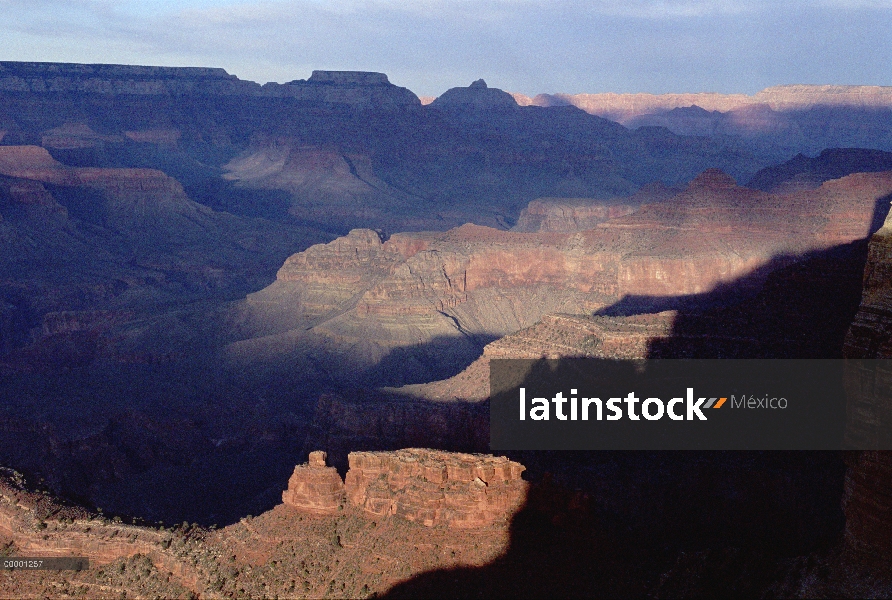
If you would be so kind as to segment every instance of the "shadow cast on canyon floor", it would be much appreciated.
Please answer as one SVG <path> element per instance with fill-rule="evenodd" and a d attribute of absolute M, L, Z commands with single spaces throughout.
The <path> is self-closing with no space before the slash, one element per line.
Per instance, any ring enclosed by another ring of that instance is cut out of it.
<path fill-rule="evenodd" d="M 319 389 L 295 379 L 276 379 L 259 372 L 218 382 L 209 367 L 117 367 L 106 373 L 86 367 L 67 370 L 65 376 L 44 382 L 41 374 L 0 382 L 0 396 L 12 399 L 0 416 L 2 460 L 47 483 L 50 488 L 112 512 L 171 523 L 184 520 L 223 525 L 278 505 L 288 473 L 314 449 L 328 450 L 343 472 L 348 450 L 384 450 L 412 446 L 476 452 L 488 451 L 488 406 L 390 398 L 386 407 L 379 395 L 364 400 L 346 389 L 339 392 L 350 400 L 340 407 L 319 405 Z M 707 536 L 690 548 L 697 552 L 724 547 L 753 548 L 767 542 L 790 521 L 788 508 L 812 497 L 816 506 L 802 513 L 815 524 L 817 539 L 832 539 L 841 529 L 842 459 L 837 454 L 655 453 L 617 452 L 583 453 L 510 453 L 529 468 L 530 479 L 540 484 L 549 472 L 559 488 L 585 492 L 594 499 L 600 527 L 620 532 L 611 544 L 622 549 L 622 539 L 637 539 L 646 557 L 660 557 L 662 567 L 689 540 L 700 539 L 685 522 L 698 514 L 697 532 L 725 531 L 723 539 Z M 671 335 L 652 341 L 649 356 L 838 357 L 843 336 L 860 298 L 866 243 L 862 241 L 799 258 L 777 257 L 776 272 L 752 274 L 707 294 L 684 298 L 625 298 L 602 313 L 607 315 L 677 308 Z M 452 340 L 436 340 L 428 346 L 394 353 L 383 358 L 379 386 L 436 379 L 427 373 L 406 375 L 407 365 L 438 359 Z M 521 516 L 509 553 L 522 565 L 541 551 L 525 528 L 552 527 L 536 516 Z M 709 501 L 729 489 L 740 497 L 742 490 L 764 490 L 752 498 L 762 513 L 752 514 L 739 507 L 717 512 Z M 733 514 L 748 514 L 751 521 L 772 524 L 757 545 L 744 526 Z M 772 495 L 773 485 L 749 478 L 749 473 L 771 473 L 767 481 L 791 482 L 792 489 Z M 469 363 L 481 342 L 464 342 L 454 352 Z M 454 375 L 456 367 L 437 366 L 439 378 Z M 345 417 L 352 424 L 342 430 L 330 425 Z M 647 514 L 675 514 L 668 520 L 647 518 Z M 587 542 L 581 538 L 579 560 L 586 558 Z M 557 544 L 568 533 L 559 528 L 553 532 Z M 738 523 L 738 534 L 729 533 L 728 522 Z M 389 373 L 401 373 L 399 382 L 388 380 Z M 523 581 L 526 568 L 514 574 Z M 26 408 L 37 416 L 28 421 Z"/>
<path fill-rule="evenodd" d="M 511 458 L 528 466 L 526 476 L 533 484 L 526 506 L 513 517 L 509 546 L 500 558 L 484 567 L 445 569 L 422 574 L 391 589 L 386 597 L 534 597 L 629 596 L 678 597 L 701 596 L 744 597 L 791 593 L 795 590 L 794 557 L 828 553 L 840 541 L 844 523 L 841 507 L 845 469 L 842 452 L 506 452 Z M 681 297 L 627 297 L 598 313 L 609 317 L 676 310 L 669 334 L 649 342 L 648 358 L 840 358 L 845 333 L 860 303 L 867 239 L 798 257 L 778 256 L 764 268 L 704 294 Z M 878 204 L 872 231 L 885 219 L 888 203 Z"/>
<path fill-rule="evenodd" d="M 867 247 L 865 239 L 825 250 L 810 252 L 800 257 L 778 256 L 762 267 L 733 282 L 721 284 L 706 293 L 673 297 L 647 296 L 628 296 L 595 314 L 617 317 L 675 311 L 669 335 L 652 338 L 647 349 L 647 358 L 841 358 L 844 336 L 859 306 Z"/>
<path fill-rule="evenodd" d="M 447 415 L 408 403 L 393 404 L 393 414 L 376 405 L 378 395 L 367 403 L 370 413 L 358 409 L 354 418 L 362 421 L 369 413 L 395 418 L 389 424 L 373 420 L 375 427 L 359 433 L 329 428 L 323 399 L 333 394 L 360 401 L 375 386 L 422 382 L 452 376 L 476 358 L 488 339 L 472 340 L 463 337 L 443 339 L 389 353 L 378 365 L 371 369 L 331 356 L 319 357 L 316 370 L 273 368 L 227 368 L 210 347 L 202 354 L 199 345 L 184 359 L 154 364 L 119 364 L 79 353 L 74 361 L 55 348 L 35 372 L 0 374 L 0 464 L 16 469 L 51 492 L 112 515 L 168 524 L 186 521 L 207 525 L 227 525 L 276 507 L 293 466 L 306 460 L 309 450 L 326 448 L 325 440 L 340 440 L 344 468 L 347 451 L 404 447 L 407 439 L 417 446 L 441 446 L 445 449 L 486 451 L 486 439 L 478 442 L 456 437 L 448 426 L 441 440 L 430 433 L 439 421 L 455 426 L 459 419 L 472 420 L 463 430 L 488 431 L 487 422 L 458 409 Z M 392 427 L 400 430 L 392 445 Z M 339 379 L 333 375 L 342 372 L 353 375 Z"/>
<path fill-rule="evenodd" d="M 796 557 L 829 552 L 839 540 L 844 523 L 840 505 L 845 467 L 840 452 L 587 451 L 511 451 L 503 453 L 527 467 L 525 478 L 532 484 L 524 507 L 511 518 L 508 546 L 499 558 L 485 566 L 443 569 L 422 574 L 392 588 L 385 597 L 530 597 L 687 597 L 692 596 L 757 597 L 786 577 Z M 561 363 L 569 379 L 576 366 Z"/>

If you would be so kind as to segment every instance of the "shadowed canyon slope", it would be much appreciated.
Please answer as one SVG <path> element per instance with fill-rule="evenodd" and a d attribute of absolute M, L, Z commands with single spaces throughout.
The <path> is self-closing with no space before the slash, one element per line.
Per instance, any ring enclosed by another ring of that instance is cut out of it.
<path fill-rule="evenodd" d="M 24 343 L 35 326 L 46 329 L 37 338 L 103 330 L 103 320 L 108 324 L 135 319 L 139 313 L 155 312 L 166 303 L 235 297 L 265 284 L 282 256 L 327 236 L 300 226 L 252 219 L 219 212 L 190 200 L 179 182 L 160 171 L 151 169 L 70 167 L 54 160 L 45 148 L 33 146 L 0 146 L 0 235 L 5 249 L 0 258 L 0 294 L 9 308 L 0 342 L 8 351 Z M 64 311 L 85 311 L 79 318 L 70 313 L 65 327 L 44 326 Z M 42 359 L 54 363 L 53 351 L 48 349 Z"/>
<path fill-rule="evenodd" d="M 892 451 L 869 451 L 849 453 L 844 504 L 847 518 L 846 541 L 865 558 L 873 562 L 888 555 L 892 533 L 892 506 L 890 502 L 890 474 L 892 470 Z M 872 236 L 864 276 L 864 290 L 861 304 L 845 340 L 845 357 L 887 359 L 891 358 L 892 328 L 892 273 L 889 268 L 892 264 L 892 216 L 881 229 Z M 847 384 L 855 387 L 862 399 L 858 404 L 850 403 L 848 411 L 850 422 L 847 434 L 852 440 L 871 439 L 888 431 L 891 413 L 886 390 L 888 373 L 881 370 L 874 380 L 865 380 L 858 373 L 850 374 L 852 380 Z"/>

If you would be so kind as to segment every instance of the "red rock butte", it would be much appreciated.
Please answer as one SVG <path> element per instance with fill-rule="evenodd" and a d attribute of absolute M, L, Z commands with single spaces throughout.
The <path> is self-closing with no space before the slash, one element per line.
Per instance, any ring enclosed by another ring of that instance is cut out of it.
<path fill-rule="evenodd" d="M 325 466 L 326 452 L 311 452 L 308 463 L 296 467 L 282 498 L 285 503 L 303 512 L 314 514 L 333 514 L 344 508 L 345 501 L 368 516 L 381 517 L 395 516 L 427 526 L 443 526 L 453 528 L 470 528 L 485 527 L 509 519 L 526 501 L 528 484 L 520 478 L 525 466 L 506 458 L 488 455 L 455 453 L 427 449 L 412 448 L 389 452 L 353 452 L 349 454 L 349 470 L 343 482 L 333 467 Z"/>

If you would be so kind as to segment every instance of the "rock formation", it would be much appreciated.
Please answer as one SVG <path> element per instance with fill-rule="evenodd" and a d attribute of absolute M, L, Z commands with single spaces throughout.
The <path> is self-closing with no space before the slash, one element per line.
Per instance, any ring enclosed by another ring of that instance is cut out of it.
<path fill-rule="evenodd" d="M 308 80 L 297 80 L 284 84 L 267 83 L 261 89 L 262 95 L 290 98 L 300 101 L 318 103 L 334 106 L 341 106 L 365 110 L 390 110 L 401 109 L 421 105 L 417 96 L 407 89 L 391 84 L 384 73 L 353 71 L 322 71 L 316 70 Z"/>
<path fill-rule="evenodd" d="M 308 463 L 296 466 L 294 472 L 288 482 L 288 487 L 283 494 L 284 503 L 306 512 L 321 514 L 334 514 L 343 507 L 345 496 L 344 483 L 334 467 L 326 467 L 326 453 L 321 451 L 313 451 L 309 455 Z"/>
<path fill-rule="evenodd" d="M 389 83 L 384 73 L 316 71 L 306 80 L 256 85 L 215 69 L 3 62 L 0 71 L 0 127 L 5 145 L 44 145 L 58 161 L 77 167 L 150 167 L 178 179 L 193 200 L 235 214 L 320 225 L 339 233 L 358 227 L 395 231 L 444 230 L 470 221 L 506 229 L 526 203 L 538 197 L 610 197 L 629 194 L 657 178 L 675 185 L 711 165 L 744 179 L 773 160 L 729 141 L 687 140 L 660 131 L 657 140 L 571 107 L 552 110 L 517 106 L 510 95 L 479 83 L 445 93 L 434 106 L 423 106 L 412 92 Z"/>
<path fill-rule="evenodd" d="M 191 293 L 212 296 L 237 287 L 246 291 L 264 285 L 283 256 L 309 243 L 299 243 L 301 238 L 317 241 L 330 236 L 299 227 L 249 219 L 216 211 L 189 198 L 180 182 L 157 169 L 74 167 L 55 160 L 45 148 L 34 146 L 1 146 L 0 155 L 0 236 L 4 250 L 0 257 L 5 278 L 0 284 L 0 298 L 17 307 L 16 343 L 10 346 L 8 334 L 3 336 L 4 355 L 25 342 L 22 330 L 38 327 L 46 314 L 77 313 L 94 322 L 86 328 L 99 333 L 123 324 L 126 316 L 131 319 L 157 299 Z M 5 357 L 2 361 L 17 368 L 32 369 L 37 356 L 52 359 L 52 351 L 38 351 L 31 357 Z M 113 319 L 94 318 L 99 310 L 115 312 Z M 130 335 L 114 335 L 122 346 L 131 345 Z M 60 331 L 38 331 L 35 343 Z M 178 351 L 168 347 L 163 353 Z M 70 340 L 74 347 L 82 342 Z M 95 349 L 94 339 L 88 345 Z"/>
<path fill-rule="evenodd" d="M 310 452 L 309 464 L 297 466 L 283 495 L 284 502 L 304 512 L 330 514 L 343 507 L 344 494 L 351 505 L 370 515 L 381 517 L 396 516 L 428 526 L 443 526 L 455 528 L 469 528 L 484 527 L 510 518 L 526 499 L 527 485 L 520 477 L 525 467 L 504 457 L 455 453 L 414 448 L 388 452 L 353 452 L 349 454 L 349 468 L 345 481 L 341 481 L 334 468 L 325 466 L 325 452 Z"/>
<path fill-rule="evenodd" d="M 433 108 L 451 110 L 492 111 L 497 110 L 511 110 L 519 107 L 512 95 L 497 88 L 489 88 L 483 79 L 478 79 L 466 88 L 458 87 L 449 89 L 437 98 L 429 105 Z"/>
<path fill-rule="evenodd" d="M 629 203 L 598 202 L 592 199 L 572 198 L 542 198 L 534 200 L 522 211 L 517 223 L 511 230 L 521 232 L 571 232 L 587 230 L 604 221 L 633 213 L 639 206 Z"/>
<path fill-rule="evenodd" d="M 46 557 L 83 557 L 89 559 L 89 568 L 79 571 L 4 571 L 0 577 L 0 593 L 5 597 L 56 597 L 68 590 L 80 596 L 103 597 L 112 589 L 115 595 L 170 598 L 247 596 L 252 597 L 339 597 L 356 598 L 385 594 L 392 585 L 437 568 L 483 567 L 505 552 L 510 540 L 509 521 L 494 522 L 483 531 L 475 527 L 429 527 L 401 518 L 376 518 L 348 505 L 341 512 L 307 518 L 308 513 L 283 504 L 255 516 L 244 516 L 226 527 L 203 528 L 195 524 L 164 526 L 128 523 L 56 501 L 51 495 L 22 490 L 22 475 L 0 467 L 0 545 L 11 555 Z"/>
<path fill-rule="evenodd" d="M 413 204 L 418 200 L 405 192 L 390 185 L 376 176 L 368 154 L 338 152 L 334 149 L 301 144 L 292 139 L 266 139 L 257 135 L 253 147 L 224 165 L 224 180 L 234 182 L 239 189 L 254 190 L 278 190 L 287 192 L 290 197 L 287 213 L 298 219 L 325 223 L 338 227 L 355 225 L 358 221 L 376 227 L 416 228 L 421 224 L 432 226 L 439 221 L 434 215 L 420 216 L 413 223 Z"/>
<path fill-rule="evenodd" d="M 519 104 L 548 107 L 572 105 L 592 114 L 614 120 L 632 128 L 664 127 L 679 135 L 723 138 L 735 136 L 750 140 L 772 153 L 776 160 L 788 159 L 790 149 L 814 155 L 828 148 L 868 148 L 892 151 L 892 87 L 872 86 L 786 85 L 768 88 L 753 95 L 704 93 L 688 94 L 567 94 L 541 95 L 531 98 L 518 94 L 513 95 Z"/>

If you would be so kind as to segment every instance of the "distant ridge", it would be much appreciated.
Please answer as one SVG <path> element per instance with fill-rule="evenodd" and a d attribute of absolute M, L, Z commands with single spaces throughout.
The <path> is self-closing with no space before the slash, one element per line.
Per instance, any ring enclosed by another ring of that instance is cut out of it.
<path fill-rule="evenodd" d="M 314 71 L 308 80 L 301 79 L 282 84 L 272 82 L 261 85 L 255 82 L 240 79 L 221 68 L 142 66 L 126 65 L 25 62 L 2 61 L 0 65 L 0 92 L 39 93 L 78 93 L 110 95 L 229 96 L 238 95 L 264 97 L 288 97 L 307 101 L 370 107 L 419 106 L 420 102 L 415 94 L 405 88 L 392 85 L 384 73 L 356 71 Z"/>
<path fill-rule="evenodd" d="M 532 97 L 521 94 L 512 94 L 520 106 L 545 106 L 572 105 L 592 114 L 625 123 L 641 115 L 694 106 L 710 111 L 726 112 L 759 105 L 766 105 L 775 111 L 800 110 L 816 106 L 867 108 L 892 108 L 892 86 L 822 85 L 792 84 L 769 87 L 753 95 L 740 94 L 700 93 L 678 93 L 658 94 L 636 93 L 622 94 L 618 93 L 542 94 Z"/>
<path fill-rule="evenodd" d="M 466 87 L 453 87 L 431 102 L 430 106 L 435 108 L 483 111 L 498 110 L 512 110 L 518 108 L 518 104 L 511 94 L 497 88 L 490 88 L 483 79 L 478 79 Z"/>
<path fill-rule="evenodd" d="M 406 88 L 393 85 L 384 73 L 360 71 L 334 71 L 314 70 L 309 79 L 298 79 L 282 84 L 271 82 L 263 84 L 241 79 L 222 68 L 0 61 L 0 92 L 41 93 L 80 93 L 114 95 L 239 95 L 263 97 L 293 97 L 301 100 L 381 106 L 418 106 L 422 103 L 415 94 Z M 638 93 L 623 94 L 619 93 L 540 94 L 533 97 L 518 93 L 505 94 L 478 81 L 470 88 L 452 88 L 437 99 L 426 97 L 423 104 L 479 106 L 510 108 L 510 95 L 518 105 L 547 107 L 572 105 L 589 113 L 626 124 L 641 116 L 695 106 L 708 111 L 727 112 L 766 106 L 775 111 L 803 110 L 817 106 L 841 108 L 892 109 L 892 86 L 824 85 L 792 84 L 769 87 L 755 94 L 685 93 L 656 94 Z"/>

